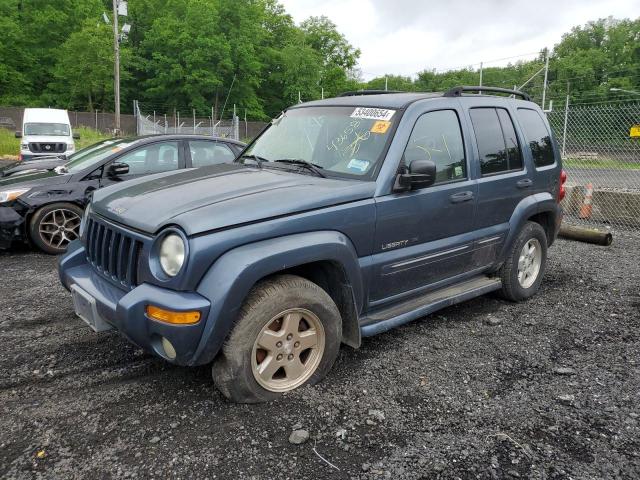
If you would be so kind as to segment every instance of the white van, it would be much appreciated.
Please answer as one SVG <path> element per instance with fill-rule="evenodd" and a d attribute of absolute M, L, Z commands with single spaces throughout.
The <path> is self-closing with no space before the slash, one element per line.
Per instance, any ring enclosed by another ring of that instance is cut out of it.
<path fill-rule="evenodd" d="M 67 110 L 40 108 L 25 108 L 23 118 L 22 131 L 16 131 L 16 138 L 20 138 L 20 159 L 24 161 L 31 160 L 44 156 L 52 156 L 66 158 L 75 152 L 74 140 L 80 137 L 72 132 Z"/>

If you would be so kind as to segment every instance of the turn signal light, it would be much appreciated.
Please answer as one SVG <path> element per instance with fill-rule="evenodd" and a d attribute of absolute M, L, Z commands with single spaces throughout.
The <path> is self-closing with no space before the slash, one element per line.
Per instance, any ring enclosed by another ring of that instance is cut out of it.
<path fill-rule="evenodd" d="M 197 311 L 177 312 L 163 309 L 149 304 L 146 308 L 146 313 L 149 318 L 166 323 L 175 324 L 195 324 L 201 319 L 201 313 Z"/>

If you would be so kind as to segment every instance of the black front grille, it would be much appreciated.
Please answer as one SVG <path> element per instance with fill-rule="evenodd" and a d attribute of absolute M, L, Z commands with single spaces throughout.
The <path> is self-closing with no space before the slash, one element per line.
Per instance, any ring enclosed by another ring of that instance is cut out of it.
<path fill-rule="evenodd" d="M 85 228 L 84 241 L 88 259 L 95 269 L 112 280 L 120 283 L 123 287 L 131 289 L 137 285 L 137 266 L 143 242 L 126 233 L 107 224 L 90 217 Z"/>
<path fill-rule="evenodd" d="M 66 143 L 50 143 L 30 142 L 29 147 L 30 151 L 34 153 L 63 153 L 66 151 L 67 145 Z"/>

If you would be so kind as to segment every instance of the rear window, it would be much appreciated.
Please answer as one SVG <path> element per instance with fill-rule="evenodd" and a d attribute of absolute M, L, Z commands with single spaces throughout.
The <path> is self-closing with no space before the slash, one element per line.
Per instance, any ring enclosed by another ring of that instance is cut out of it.
<path fill-rule="evenodd" d="M 526 141 L 531 151 L 535 166 L 540 167 L 551 165 L 555 163 L 555 157 L 550 134 L 542 118 L 538 112 L 534 110 L 520 108 L 518 111 L 518 118 L 522 127 Z"/>

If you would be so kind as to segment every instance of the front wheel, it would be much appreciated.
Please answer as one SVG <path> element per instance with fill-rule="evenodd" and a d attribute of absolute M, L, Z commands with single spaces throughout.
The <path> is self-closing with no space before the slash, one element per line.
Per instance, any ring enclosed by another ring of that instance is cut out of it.
<path fill-rule="evenodd" d="M 337 357 L 341 340 L 341 318 L 337 307 L 329 295 L 316 284 L 303 278 L 291 275 L 282 275 L 262 282 L 252 289 L 241 310 L 238 320 L 222 350 L 212 367 L 213 378 L 219 390 L 232 401 L 243 403 L 254 403 L 272 400 L 305 384 L 315 384 L 327 374 Z"/>
<path fill-rule="evenodd" d="M 83 211 L 80 207 L 71 203 L 61 202 L 44 206 L 37 211 L 31 219 L 29 231 L 31 240 L 33 244 L 43 251 L 50 254 L 60 254 L 65 252 L 69 243 L 73 240 L 79 238 L 79 230 L 82 217 Z"/>
<path fill-rule="evenodd" d="M 515 240 L 499 273 L 502 281 L 502 295 L 507 299 L 513 301 L 521 301 L 531 297 L 538 291 L 545 270 L 547 258 L 547 237 L 545 231 L 540 224 L 533 222 L 526 222 Z"/>

